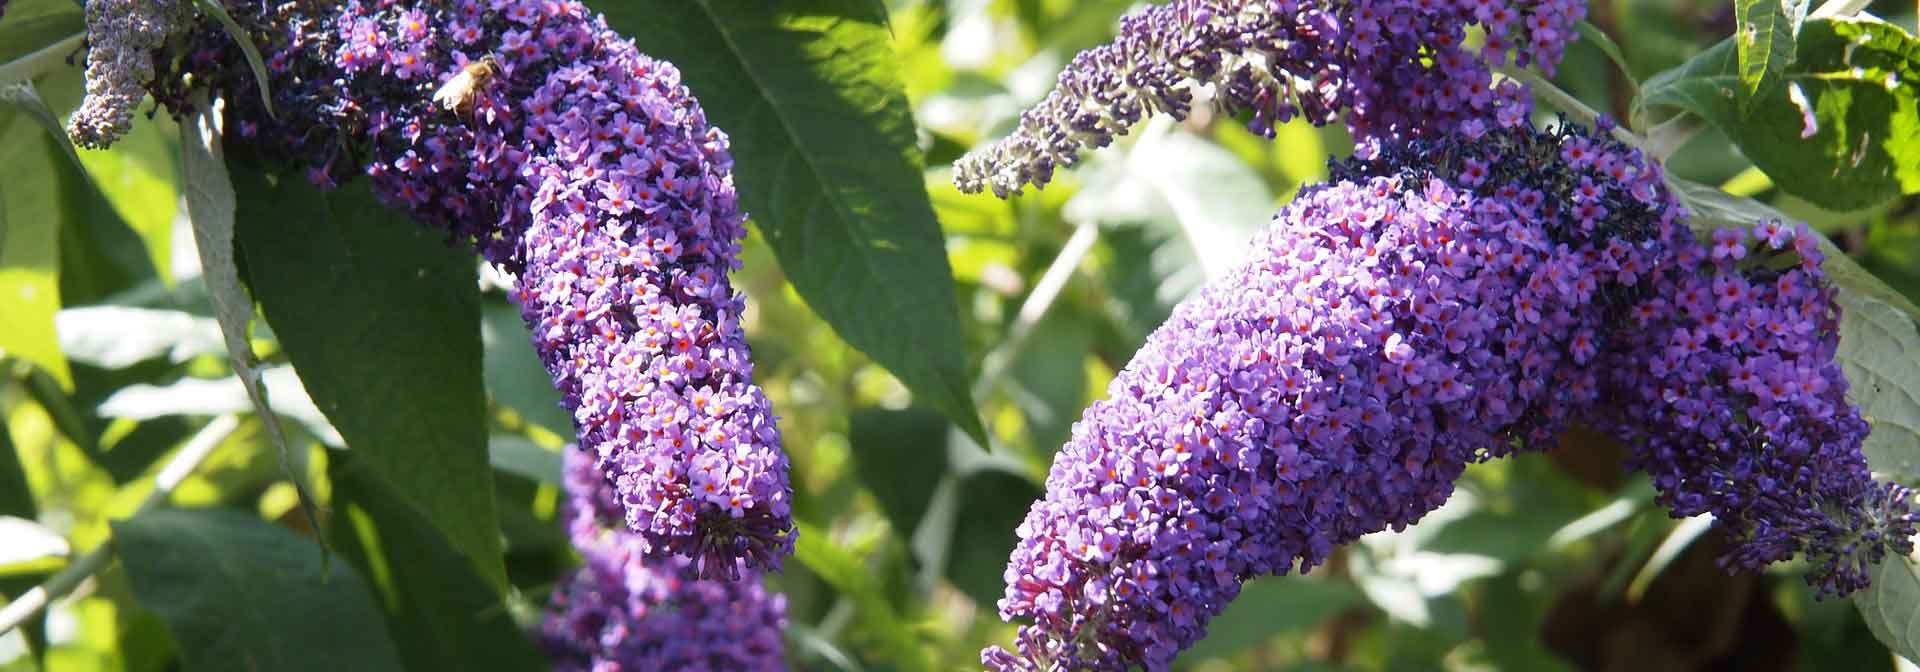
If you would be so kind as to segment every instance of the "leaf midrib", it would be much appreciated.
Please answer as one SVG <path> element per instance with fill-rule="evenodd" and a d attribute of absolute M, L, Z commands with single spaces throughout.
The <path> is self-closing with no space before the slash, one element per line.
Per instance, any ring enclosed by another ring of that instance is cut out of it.
<path fill-rule="evenodd" d="M 772 89 L 765 84 L 733 36 L 712 9 L 708 0 L 698 0 L 697 4 L 723 41 L 727 49 L 760 97 L 773 112 L 772 116 L 795 148 L 812 179 L 821 186 L 822 199 L 827 201 L 838 217 L 848 228 L 857 227 L 864 233 L 876 233 L 873 229 L 864 225 L 828 186 L 830 182 L 811 154 L 811 147 L 802 142 L 804 137 L 781 113 L 782 109 L 776 102 Z M 876 282 L 878 292 L 887 297 L 888 307 L 899 313 L 907 312 L 914 304 L 895 292 L 888 282 Z M 855 255 L 869 276 L 878 278 L 882 275 L 869 254 Z M 913 320 L 903 320 L 905 328 L 919 331 Z M 836 17 L 835 24 L 845 19 Z"/>

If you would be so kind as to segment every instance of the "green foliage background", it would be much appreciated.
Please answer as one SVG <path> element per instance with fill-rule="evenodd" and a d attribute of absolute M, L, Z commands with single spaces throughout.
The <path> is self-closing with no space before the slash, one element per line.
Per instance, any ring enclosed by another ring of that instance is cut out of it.
<path fill-rule="evenodd" d="M 0 596 L 13 597 L 114 539 L 107 566 L 25 629 L 0 638 L 0 670 L 339 669 L 534 670 L 541 659 L 523 633 L 574 558 L 554 521 L 561 446 L 573 433 L 498 279 L 352 187 L 324 195 L 228 158 L 239 274 L 262 309 L 249 338 L 257 364 L 229 360 L 183 207 L 182 131 L 162 114 L 110 151 L 72 153 L 45 129 L 78 102 L 78 68 L 45 67 L 0 105 L 0 458 Z M 982 645 L 1012 641 L 994 610 L 1013 533 L 1072 424 L 1180 297 L 1223 268 L 1277 207 L 1351 148 L 1343 130 L 1289 124 L 1270 142 L 1203 111 L 1182 124 L 1157 118 L 1041 191 L 1010 202 L 955 192 L 945 166 L 969 148 L 1002 135 L 1076 51 L 1106 40 L 1129 3 L 1111 0 L 876 0 L 603 2 L 588 2 L 649 52 L 678 62 L 715 121 L 732 134 L 752 229 L 736 284 L 746 295 L 757 378 L 772 398 L 791 459 L 802 545 L 785 574 L 768 580 L 789 598 L 789 651 L 797 667 L 813 670 L 971 669 Z M 1872 602 L 1812 601 L 1791 565 L 1760 576 L 1728 576 L 1713 565 L 1719 541 L 1701 522 L 1670 520 L 1608 442 L 1575 432 L 1556 451 L 1473 467 L 1452 503 L 1407 532 L 1370 536 L 1309 576 L 1255 580 L 1180 665 L 1193 670 L 1894 669 L 1886 642 L 1913 642 L 1900 609 L 1920 603 L 1920 582 L 1894 562 Z M 1702 221 L 1739 220 L 1763 203 L 1814 225 L 1884 285 L 1856 308 L 1886 330 L 1850 337 L 1852 378 L 1915 386 L 1911 301 L 1920 297 L 1920 140 L 1880 137 L 1862 180 L 1809 177 L 1796 112 L 1766 105 L 1821 62 L 1819 53 L 1785 64 L 1790 47 L 1722 41 L 1751 21 L 1771 40 L 1794 38 L 1770 3 L 1693 0 L 1597 0 L 1588 19 L 1618 50 L 1592 36 L 1573 45 L 1555 82 L 1587 105 L 1644 130 L 1682 108 L 1705 120 L 1653 139 L 1677 143 L 1669 170 L 1730 204 Z M 0 24 L 0 64 L 18 63 L 81 28 L 67 0 L 13 0 Z M 212 454 L 157 507 L 142 508 L 164 466 L 201 435 Z M 290 469 L 235 374 L 257 373 L 285 432 Z M 1915 130 L 1913 90 L 1879 97 L 1829 85 Z M 1919 435 L 1879 427 L 1876 464 L 1920 455 Z M 1862 400 L 1880 421 L 1920 420 L 1911 398 Z M 1868 10 L 1913 31 L 1914 6 L 1880 1 Z M 1855 139 L 1830 125 L 1812 145 L 1822 157 Z M 319 502 L 317 522 L 301 512 L 295 479 Z M 1884 65 L 1920 80 L 1920 56 Z M 1827 41 L 1852 29 L 1825 22 L 1807 29 Z M 1723 84 L 1752 99 L 1716 100 Z"/>

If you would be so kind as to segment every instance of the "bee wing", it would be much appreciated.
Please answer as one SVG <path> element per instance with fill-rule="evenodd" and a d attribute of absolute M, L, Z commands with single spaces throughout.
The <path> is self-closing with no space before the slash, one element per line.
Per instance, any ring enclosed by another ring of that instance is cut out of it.
<path fill-rule="evenodd" d="M 463 70 L 457 73 L 440 87 L 432 96 L 433 101 L 440 104 L 443 108 L 451 110 L 459 106 L 462 101 L 469 93 L 473 87 L 473 76 L 468 72 Z"/>

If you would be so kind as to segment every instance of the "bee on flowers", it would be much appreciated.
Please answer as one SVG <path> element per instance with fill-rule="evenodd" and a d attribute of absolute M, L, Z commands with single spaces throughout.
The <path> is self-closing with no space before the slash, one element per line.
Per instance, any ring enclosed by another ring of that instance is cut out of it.
<path fill-rule="evenodd" d="M 490 54 L 479 59 L 469 62 L 458 72 L 444 83 L 432 96 L 432 100 L 443 108 L 464 116 L 470 113 L 478 95 L 499 74 L 499 64 L 495 57 Z"/>

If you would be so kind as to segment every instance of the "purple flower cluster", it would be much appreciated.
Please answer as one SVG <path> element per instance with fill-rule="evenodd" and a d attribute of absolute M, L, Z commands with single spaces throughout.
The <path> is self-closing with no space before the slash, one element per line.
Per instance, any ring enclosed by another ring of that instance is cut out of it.
<path fill-rule="evenodd" d="M 787 670 L 782 635 L 786 619 L 785 597 L 767 591 L 751 572 L 740 581 L 702 580 L 685 558 L 647 559 L 642 540 L 622 528 L 618 493 L 606 480 L 590 454 L 569 447 L 566 458 L 567 499 L 560 513 L 585 564 L 556 588 L 540 636 L 557 672 L 647 672 L 661 670 L 745 672 Z"/>
<path fill-rule="evenodd" d="M 996 647 L 983 652 L 983 664 L 994 670 L 1166 669 L 1251 577 L 1308 570 L 1326 559 L 1333 547 L 1374 531 L 1402 528 L 1446 501 L 1466 464 L 1548 444 L 1602 392 L 1595 359 L 1609 347 L 1610 326 L 1683 231 L 1657 168 L 1621 146 L 1569 127 L 1549 135 L 1518 127 L 1462 138 L 1377 148 L 1336 169 L 1333 182 L 1304 190 L 1255 242 L 1250 262 L 1183 302 L 1085 414 L 1051 468 L 1045 498 L 1029 510 L 1008 568 L 1002 618 L 1031 618 L 1020 630 L 1017 653 Z M 1558 159 L 1565 147 L 1588 147 L 1595 159 L 1576 169 Z M 1604 209 L 1568 208 L 1575 192 L 1591 188 Z"/>
<path fill-rule="evenodd" d="M 1045 101 L 1023 114 L 1017 129 L 1008 137 L 955 162 L 955 185 L 969 193 L 991 188 L 1000 198 L 1020 193 L 1026 184 L 1044 187 L 1056 169 L 1074 164 L 1083 150 L 1102 147 L 1150 113 L 1164 113 L 1183 119 L 1190 110 L 1196 86 L 1212 85 L 1217 102 L 1229 113 L 1250 112 L 1249 129 L 1272 138 L 1274 127 L 1298 115 L 1316 124 L 1332 123 L 1345 109 L 1350 129 L 1360 138 L 1411 138 L 1466 126 L 1513 126 L 1525 118 L 1531 104 L 1525 88 L 1511 81 L 1493 88 L 1489 65 L 1534 63 L 1550 73 L 1586 11 L 1584 2 L 1569 0 L 1178 0 L 1125 17 L 1114 42 L 1077 54 Z M 1464 44 L 1468 25 L 1484 28 L 1486 39 L 1476 52 Z"/>
<path fill-rule="evenodd" d="M 90 148 L 106 148 L 130 129 L 132 116 L 156 74 L 154 53 L 169 37 L 186 31 L 194 24 L 195 14 L 191 0 L 89 0 L 85 7 L 88 51 L 85 77 L 86 95 L 69 120 L 67 132 L 74 144 Z"/>
<path fill-rule="evenodd" d="M 1901 556 L 1911 553 L 1914 520 L 1906 487 L 1873 481 L 1860 448 L 1871 427 L 1846 399 L 1848 384 L 1833 356 L 1838 346 L 1838 309 L 1819 265 L 1823 258 L 1811 230 L 1770 221 L 1750 231 L 1731 228 L 1715 231 L 1710 247 L 1688 245 L 1652 274 L 1653 293 L 1631 308 L 1631 323 L 1613 340 L 1603 381 L 1610 403 L 1601 407 L 1595 425 L 1608 428 L 1633 448 L 1632 464 L 1650 474 L 1663 502 L 1676 517 L 1711 513 L 1738 543 L 1722 563 L 1754 569 L 1804 553 L 1813 567 L 1805 579 L 1822 594 L 1846 594 L 1869 585 L 1869 568 L 1890 550 Z"/>
<path fill-rule="evenodd" d="M 777 571 L 794 546 L 787 464 L 766 395 L 755 383 L 740 318 L 745 302 L 728 281 L 746 229 L 733 184 L 727 136 L 709 123 L 673 65 L 647 57 L 573 0 L 462 0 L 438 3 L 353 1 L 310 14 L 299 2 L 267 7 L 240 18 L 256 29 L 271 72 L 278 120 L 265 114 L 229 43 L 210 33 L 192 44 L 189 69 L 227 92 L 240 134 L 271 153 L 305 157 L 310 178 L 324 186 L 364 170 L 383 199 L 466 242 L 517 276 L 514 297 L 565 405 L 573 410 L 580 441 L 615 485 L 638 550 L 651 556 L 692 557 L 696 571 L 723 576 L 745 569 Z"/>

